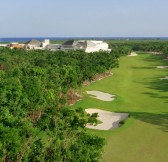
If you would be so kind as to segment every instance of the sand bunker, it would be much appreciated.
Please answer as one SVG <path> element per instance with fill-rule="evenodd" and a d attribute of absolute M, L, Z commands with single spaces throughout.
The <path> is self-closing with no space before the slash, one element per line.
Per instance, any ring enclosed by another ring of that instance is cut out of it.
<path fill-rule="evenodd" d="M 157 66 L 157 68 L 161 69 L 168 68 L 168 66 Z"/>
<path fill-rule="evenodd" d="M 86 109 L 85 111 L 90 114 L 94 113 L 98 113 L 98 115 L 97 119 L 101 121 L 102 123 L 97 125 L 93 125 L 87 124 L 86 127 L 88 128 L 100 130 L 108 130 L 117 128 L 121 125 L 119 123 L 127 118 L 128 118 L 128 113 L 115 113 L 103 110 L 97 109 L 93 109 L 89 108 L 91 109 Z"/>
<path fill-rule="evenodd" d="M 137 56 L 138 54 L 134 52 L 130 52 L 132 53 L 129 55 L 127 56 Z"/>
<path fill-rule="evenodd" d="M 160 78 L 161 80 L 168 79 L 168 76 L 165 76 L 165 78 Z"/>
<path fill-rule="evenodd" d="M 103 101 L 113 101 L 115 99 L 115 95 L 113 95 L 99 91 L 87 91 L 86 90 L 87 94 L 94 95 L 90 97 L 96 98 Z"/>

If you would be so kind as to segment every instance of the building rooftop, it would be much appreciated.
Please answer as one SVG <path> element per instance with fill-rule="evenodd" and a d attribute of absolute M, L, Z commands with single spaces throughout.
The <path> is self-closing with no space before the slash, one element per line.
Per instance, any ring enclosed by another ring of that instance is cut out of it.
<path fill-rule="evenodd" d="M 39 46 L 41 45 L 41 42 L 37 40 L 33 39 L 29 41 L 24 44 L 27 44 Z"/>

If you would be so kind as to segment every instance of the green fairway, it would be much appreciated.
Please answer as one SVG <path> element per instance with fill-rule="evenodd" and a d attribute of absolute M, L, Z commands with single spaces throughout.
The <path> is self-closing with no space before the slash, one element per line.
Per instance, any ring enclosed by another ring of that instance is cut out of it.
<path fill-rule="evenodd" d="M 89 130 L 89 132 L 94 133 L 103 137 L 107 139 L 107 144 L 104 149 L 103 157 L 102 161 L 111 162 L 168 162 L 168 80 L 160 80 L 160 78 L 164 78 L 168 73 L 168 69 L 157 69 L 155 66 L 168 65 L 168 61 L 163 60 L 160 56 L 145 54 L 140 54 L 136 57 L 122 57 L 120 60 L 120 67 L 113 70 L 114 75 L 91 84 L 91 85 L 86 87 L 82 87 L 81 91 L 83 92 L 84 98 L 80 101 L 75 104 L 72 108 L 80 107 L 87 108 L 98 108 L 115 112 L 129 112 L 130 116 L 126 121 L 124 125 L 119 128 L 115 130 L 105 131 L 101 131 Z M 90 97 L 86 94 L 85 90 L 98 90 L 112 94 L 116 95 L 116 99 L 114 101 L 108 102 L 101 101 Z"/>

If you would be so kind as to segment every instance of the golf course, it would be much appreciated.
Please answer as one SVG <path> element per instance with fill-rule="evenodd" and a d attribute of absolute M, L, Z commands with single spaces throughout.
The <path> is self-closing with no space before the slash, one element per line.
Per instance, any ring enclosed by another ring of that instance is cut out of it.
<path fill-rule="evenodd" d="M 104 110 L 119 113 L 128 113 L 129 117 L 123 122 L 119 128 L 104 131 L 102 130 L 96 130 L 88 129 L 89 132 L 97 135 L 106 139 L 106 144 L 104 148 L 101 161 L 106 162 L 168 162 L 168 80 L 159 78 L 165 78 L 168 74 L 168 68 L 157 68 L 157 66 L 168 66 L 168 61 L 163 59 L 160 55 L 146 54 L 139 53 L 136 57 L 132 57 L 124 56 L 119 59 L 119 68 L 112 69 L 113 75 L 96 82 L 92 83 L 88 86 L 83 86 L 80 90 L 83 95 L 83 99 L 75 103 L 71 108 L 81 107 L 85 109 L 92 108 Z M 104 101 L 91 97 L 85 91 L 99 91 L 115 95 L 115 100 L 111 101 Z"/>

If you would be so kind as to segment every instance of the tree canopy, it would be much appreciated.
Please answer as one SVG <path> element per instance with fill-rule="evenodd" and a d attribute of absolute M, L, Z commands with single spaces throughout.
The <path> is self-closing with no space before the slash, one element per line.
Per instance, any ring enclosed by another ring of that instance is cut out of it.
<path fill-rule="evenodd" d="M 85 80 L 91 80 L 96 75 L 104 72 L 114 67 L 118 66 L 118 60 L 120 53 L 117 49 L 109 53 L 105 52 L 86 53 L 83 51 L 41 51 L 39 50 L 27 51 L 20 49 L 16 49 L 0 48 L 0 101 L 0 159 L 5 162 L 34 161 L 47 161 L 51 162 L 56 161 L 66 161 L 70 162 L 81 161 L 97 161 L 101 156 L 102 149 L 105 143 L 104 139 L 90 134 L 86 131 L 85 125 L 88 123 L 96 123 L 96 115 L 91 116 L 85 113 L 83 109 L 79 108 L 75 110 L 70 110 L 66 105 L 66 99 L 68 91 L 80 87 Z"/>

